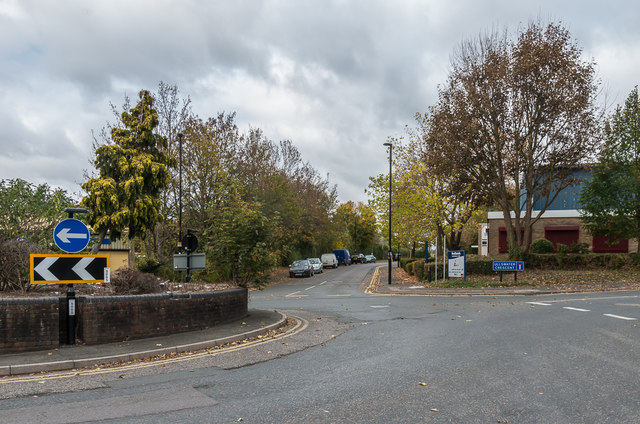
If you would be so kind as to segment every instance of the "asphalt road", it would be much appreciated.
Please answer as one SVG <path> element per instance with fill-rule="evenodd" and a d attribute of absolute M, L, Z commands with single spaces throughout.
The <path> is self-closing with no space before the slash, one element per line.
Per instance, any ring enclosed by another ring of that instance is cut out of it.
<path fill-rule="evenodd" d="M 356 265 L 323 272 L 311 278 L 293 279 L 250 295 L 250 308 L 277 309 L 296 319 L 297 325 L 280 339 L 178 360 L 93 371 L 85 374 L 53 373 L 29 379 L 0 379 L 0 422 L 56 422 L 163 423 L 168 422 L 251 423 L 640 423 L 640 333 L 640 292 L 623 292 L 549 296 L 462 297 L 386 296 L 365 294 L 363 289 L 375 265 Z"/>

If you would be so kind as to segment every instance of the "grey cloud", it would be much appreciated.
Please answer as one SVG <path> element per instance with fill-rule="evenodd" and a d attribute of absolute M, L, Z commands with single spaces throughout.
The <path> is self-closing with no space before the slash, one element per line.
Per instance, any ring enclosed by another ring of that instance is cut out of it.
<path fill-rule="evenodd" d="M 580 45 L 601 64 L 601 78 L 619 103 L 637 82 L 637 60 L 622 53 L 637 51 L 640 40 L 637 18 L 640 6 L 630 1 L 490 1 L 365 0 L 187 1 L 74 0 L 62 2 L 27 0 L 13 3 L 10 12 L 0 10 L 0 169 L 3 177 L 32 176 L 76 188 L 91 152 L 91 130 L 98 130 L 112 117 L 107 103 L 121 104 L 125 92 L 133 99 L 140 88 L 155 90 L 159 81 L 178 85 L 183 95 L 193 98 L 193 111 L 202 117 L 214 116 L 218 111 L 236 112 L 241 127 L 261 127 L 271 140 L 291 139 L 313 167 L 339 185 L 340 200 L 363 200 L 369 176 L 387 172 L 387 156 L 382 144 L 387 137 L 404 135 L 404 124 L 414 125 L 414 113 L 423 112 L 436 100 L 437 86 L 446 80 L 450 56 L 461 42 L 491 28 L 509 26 L 512 30 L 534 18 L 562 20 Z M 18 112 L 28 110 L 41 125 L 36 132 L 24 125 Z M 65 158 L 73 163 L 65 168 Z"/>

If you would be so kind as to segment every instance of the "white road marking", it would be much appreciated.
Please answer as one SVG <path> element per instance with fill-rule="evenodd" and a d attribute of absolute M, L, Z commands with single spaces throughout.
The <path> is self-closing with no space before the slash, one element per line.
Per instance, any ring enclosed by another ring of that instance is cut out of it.
<path fill-rule="evenodd" d="M 617 306 L 634 307 L 640 307 L 640 304 L 628 303 L 630 304 L 622 303 L 617 303 L 613 305 Z"/>
<path fill-rule="evenodd" d="M 590 312 L 590 310 L 578 308 L 570 307 L 563 307 L 563 309 L 571 310 L 575 311 L 586 312 Z"/>
<path fill-rule="evenodd" d="M 631 321 L 632 320 L 637 320 L 637 318 L 627 317 L 610 314 L 602 314 L 605 316 L 618 319 Z"/>
<path fill-rule="evenodd" d="M 552 303 L 572 302 L 577 301 L 591 301 L 600 300 L 623 299 L 627 299 L 636 298 L 640 297 L 636 295 L 633 295 L 629 296 L 617 296 L 595 297 L 584 297 L 572 299 L 568 299 L 550 300 L 547 302 Z"/>
<path fill-rule="evenodd" d="M 551 306 L 551 304 L 550 303 L 534 302 L 527 302 L 527 303 L 532 305 L 547 306 Z"/>
<path fill-rule="evenodd" d="M 313 286 L 311 286 L 305 289 L 305 291 L 311 290 L 312 289 L 316 287 L 315 285 Z"/>
<path fill-rule="evenodd" d="M 319 285 L 323 285 L 328 282 L 326 281 L 321 282 Z"/>
<path fill-rule="evenodd" d="M 295 296 L 300 297 L 308 297 L 308 295 L 299 294 L 300 292 L 301 291 L 298 291 L 291 293 L 285 296 L 286 297 L 291 297 Z"/>
<path fill-rule="evenodd" d="M 390 306 L 388 305 L 370 305 L 371 308 L 387 308 Z"/>
<path fill-rule="evenodd" d="M 410 288 L 412 289 L 425 288 L 427 287 L 423 286 L 411 286 Z"/>

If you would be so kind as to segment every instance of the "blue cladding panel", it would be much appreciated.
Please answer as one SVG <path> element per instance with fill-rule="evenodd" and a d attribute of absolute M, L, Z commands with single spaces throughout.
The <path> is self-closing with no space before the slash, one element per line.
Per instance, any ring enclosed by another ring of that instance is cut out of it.
<path fill-rule="evenodd" d="M 590 180 L 591 175 L 589 170 L 580 169 L 575 171 L 583 180 L 579 185 L 568 187 L 561 191 L 551 205 L 547 206 L 547 210 L 571 210 L 580 209 L 579 195 L 586 181 Z M 541 210 L 544 205 L 544 199 L 538 199 L 534 204 L 533 210 Z"/>

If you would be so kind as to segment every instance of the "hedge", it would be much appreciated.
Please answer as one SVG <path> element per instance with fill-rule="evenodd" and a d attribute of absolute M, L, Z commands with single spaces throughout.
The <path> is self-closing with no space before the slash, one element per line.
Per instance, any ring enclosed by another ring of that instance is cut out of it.
<path fill-rule="evenodd" d="M 562 253 L 546 254 L 529 254 L 524 255 L 525 269 L 532 270 L 536 269 L 567 270 L 594 269 L 617 269 L 625 267 L 640 267 L 640 254 L 622 254 L 618 253 L 604 254 L 587 253 L 583 254 Z M 506 258 L 496 258 L 473 256 L 467 256 L 466 269 L 467 275 L 494 275 L 493 266 L 494 260 L 506 260 Z M 432 277 L 435 275 L 434 262 L 425 264 L 424 260 L 408 259 L 403 264 L 401 259 L 401 264 L 409 275 L 415 275 L 420 280 L 426 280 L 430 269 Z M 442 269 L 442 262 L 438 262 L 438 272 Z"/>

